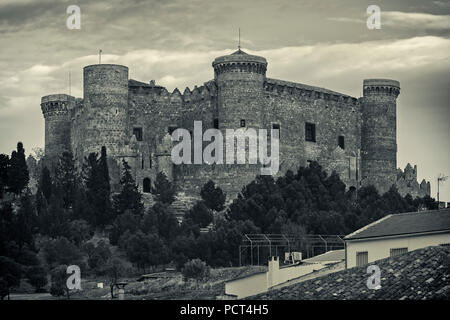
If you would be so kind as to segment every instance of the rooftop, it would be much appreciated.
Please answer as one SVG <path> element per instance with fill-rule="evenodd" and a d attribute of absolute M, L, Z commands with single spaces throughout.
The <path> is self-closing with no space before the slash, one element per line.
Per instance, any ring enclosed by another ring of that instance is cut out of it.
<path fill-rule="evenodd" d="M 391 214 L 348 235 L 343 240 L 350 240 L 372 238 L 378 237 L 407 235 L 419 233 L 437 232 L 444 231 L 450 231 L 450 209 L 444 209 L 440 210 L 434 210 L 428 211 Z"/>
<path fill-rule="evenodd" d="M 367 282 L 369 275 L 366 271 L 368 266 L 356 267 L 281 288 L 248 298 L 248 299 L 273 300 L 341 300 L 356 299 L 360 300 L 373 299 L 409 300 L 430 299 L 450 299 L 450 247 L 442 246 L 419 249 L 392 258 L 388 258 L 375 262 L 381 272 L 381 288 L 377 290 L 367 288 Z"/>
<path fill-rule="evenodd" d="M 323 254 L 318 255 L 308 259 L 304 259 L 303 262 L 308 262 L 313 263 L 317 262 L 336 261 L 340 261 L 345 260 L 345 253 L 343 249 L 341 250 L 332 250 L 327 252 Z"/>

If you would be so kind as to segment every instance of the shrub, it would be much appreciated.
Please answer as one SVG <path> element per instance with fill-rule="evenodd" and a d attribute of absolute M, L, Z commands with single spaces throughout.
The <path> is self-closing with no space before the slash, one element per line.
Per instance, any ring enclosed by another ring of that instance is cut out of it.
<path fill-rule="evenodd" d="M 194 279 L 198 281 L 204 279 L 209 276 L 210 272 L 210 268 L 206 265 L 206 263 L 199 259 L 194 259 L 185 263 L 183 270 L 182 268 L 182 273 L 184 277 L 190 279 L 188 278 Z"/>

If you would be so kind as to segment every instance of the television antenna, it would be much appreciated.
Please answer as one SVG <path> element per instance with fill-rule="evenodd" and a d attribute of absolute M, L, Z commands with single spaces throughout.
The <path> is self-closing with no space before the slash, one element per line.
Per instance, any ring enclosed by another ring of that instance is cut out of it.
<path fill-rule="evenodd" d="M 438 188 L 437 192 L 438 206 L 438 210 L 440 206 L 439 190 L 440 182 L 443 182 L 447 180 L 448 176 L 445 176 L 445 175 L 441 173 L 441 175 L 440 173 L 437 179 L 437 184 Z"/>

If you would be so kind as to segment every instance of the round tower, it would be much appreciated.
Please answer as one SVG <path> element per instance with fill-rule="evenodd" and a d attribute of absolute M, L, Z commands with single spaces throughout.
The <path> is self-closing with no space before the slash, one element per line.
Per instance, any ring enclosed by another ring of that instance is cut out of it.
<path fill-rule="evenodd" d="M 239 49 L 239 50 L 230 55 L 223 56 L 216 58 L 212 64 L 218 89 L 218 119 L 219 129 L 237 129 L 241 127 L 245 127 L 262 128 L 263 87 L 266 76 L 267 62 L 265 58 L 248 54 Z"/>
<path fill-rule="evenodd" d="M 41 108 L 45 121 L 45 159 L 50 162 L 49 166 L 55 163 L 55 162 L 64 151 L 71 151 L 71 123 L 70 114 L 71 110 L 75 105 L 75 97 L 64 94 L 54 94 L 52 95 L 48 95 L 41 98 Z"/>
<path fill-rule="evenodd" d="M 398 81 L 385 79 L 366 79 L 363 83 L 363 97 L 361 106 L 362 110 L 361 149 L 361 176 L 363 185 L 374 185 L 380 193 L 386 192 L 396 181 L 396 171 L 397 167 L 396 160 L 397 147 L 396 140 L 396 100 L 400 91 L 400 85 Z"/>
<path fill-rule="evenodd" d="M 127 140 L 126 130 L 127 118 L 128 92 L 128 68 L 122 65 L 104 64 L 97 64 L 84 67 L 84 107 L 88 113 L 85 134 L 84 151 L 85 155 L 93 152 L 100 153 L 102 145 L 107 148 L 108 155 L 113 157 L 120 154 L 120 150 L 124 145 Z"/>

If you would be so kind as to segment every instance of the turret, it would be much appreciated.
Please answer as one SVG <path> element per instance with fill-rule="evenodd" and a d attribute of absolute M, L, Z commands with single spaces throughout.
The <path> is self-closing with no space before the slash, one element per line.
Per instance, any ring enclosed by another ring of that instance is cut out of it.
<path fill-rule="evenodd" d="M 85 154 L 93 152 L 99 153 L 103 145 L 107 148 L 108 156 L 112 157 L 119 154 L 120 150 L 129 139 L 126 133 L 128 96 L 128 68 L 122 65 L 102 64 L 97 64 L 84 67 L 84 107 L 88 115 L 85 134 L 84 149 Z"/>
<path fill-rule="evenodd" d="M 212 65 L 214 67 L 215 79 L 218 89 L 218 123 L 220 129 L 237 129 L 240 127 L 251 127 L 258 128 L 262 127 L 263 87 L 266 75 L 267 63 L 265 58 L 248 54 L 239 49 L 239 50 L 230 55 L 219 57 L 215 59 Z"/>
<path fill-rule="evenodd" d="M 70 114 L 75 105 L 75 97 L 64 94 L 54 94 L 52 95 L 48 95 L 41 98 L 41 108 L 45 121 L 45 159 L 49 166 L 52 166 L 61 154 L 65 151 L 70 151 L 71 143 L 71 127 Z"/>
<path fill-rule="evenodd" d="M 381 194 L 385 192 L 396 182 L 396 155 L 397 151 L 396 138 L 396 100 L 400 91 L 400 85 L 398 81 L 385 79 L 365 79 L 363 85 L 364 93 L 361 106 L 362 110 L 361 155 L 361 165 L 362 185 L 368 185 L 373 184 Z"/>

